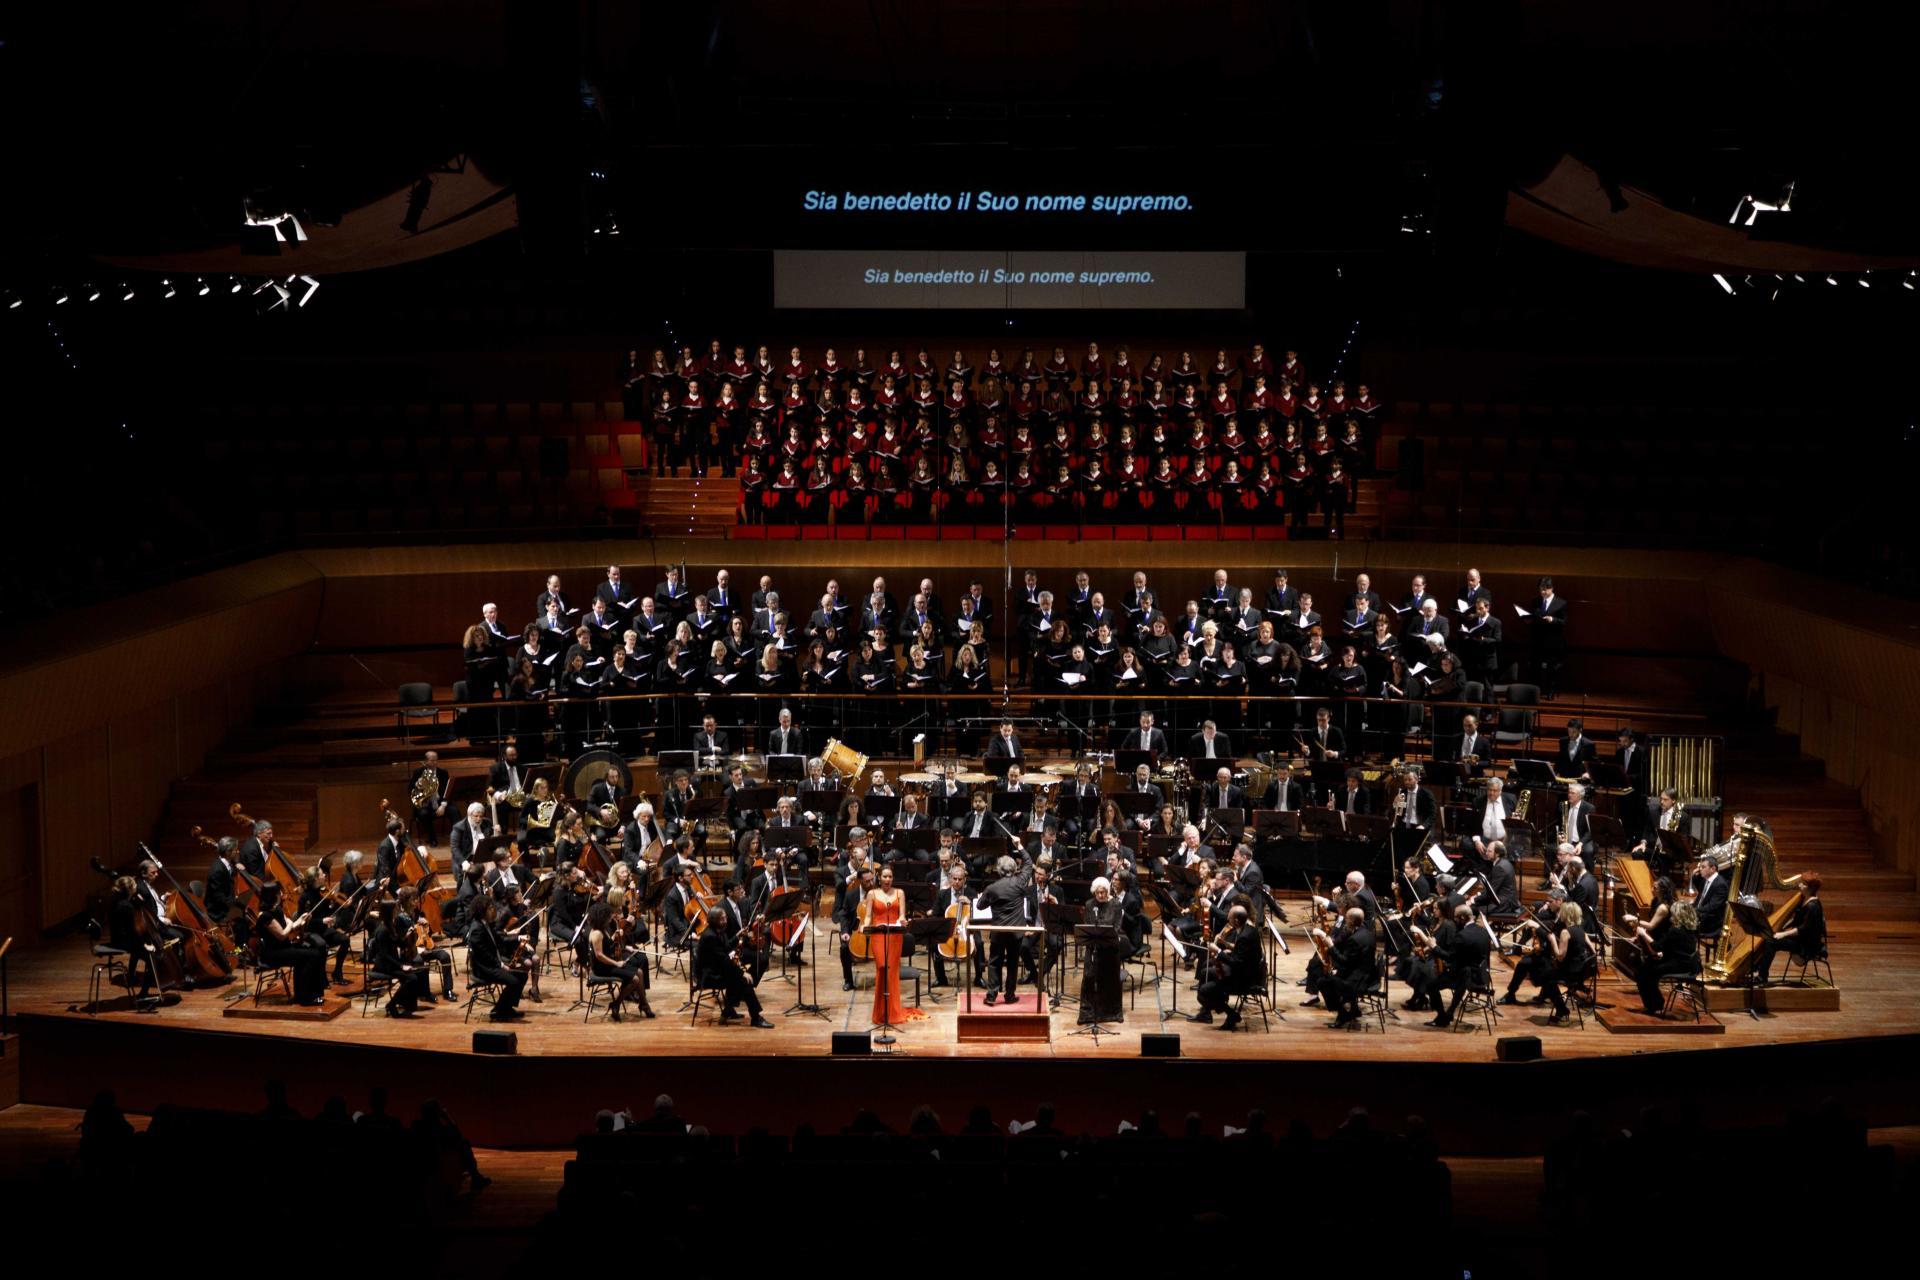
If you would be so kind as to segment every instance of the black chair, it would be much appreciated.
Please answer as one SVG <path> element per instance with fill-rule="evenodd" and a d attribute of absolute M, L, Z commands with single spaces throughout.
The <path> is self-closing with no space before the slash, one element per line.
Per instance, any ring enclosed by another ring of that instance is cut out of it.
<path fill-rule="evenodd" d="M 1597 987 L 1599 966 L 1597 954 L 1589 951 L 1581 970 L 1574 978 L 1565 984 L 1563 992 L 1565 999 L 1574 1012 L 1580 1029 L 1585 1030 L 1587 1012 L 1596 1008 L 1598 1001 Z"/>
<path fill-rule="evenodd" d="M 1496 1005 L 1496 993 L 1493 987 L 1489 969 L 1483 965 L 1475 971 L 1449 1025 L 1454 1030 L 1474 1031 L 1473 1015 L 1479 1014 L 1488 1034 L 1492 1035 L 1495 1030 L 1495 1023 L 1501 1016 Z"/>
<path fill-rule="evenodd" d="M 433 686 L 427 682 L 410 682 L 399 685 L 398 700 L 397 725 L 404 741 L 410 741 L 410 724 L 424 720 L 433 727 L 438 727 L 438 710 L 430 705 L 433 699 Z"/>
<path fill-rule="evenodd" d="M 1539 706 L 1540 690 L 1536 684 L 1513 684 L 1506 687 L 1505 702 L 1501 707 L 1494 735 L 1496 744 L 1519 747 L 1530 753 L 1534 729 L 1534 712 L 1526 709 Z"/>
<path fill-rule="evenodd" d="M 98 921 L 89 919 L 87 926 L 94 961 L 90 978 L 87 1010 L 90 1016 L 96 1016 L 104 987 L 112 984 L 116 972 L 131 993 L 130 952 L 102 943 L 103 930 Z"/>
<path fill-rule="evenodd" d="M 1260 987 L 1241 994 L 1235 998 L 1232 1006 L 1236 1015 L 1240 1017 L 1242 1025 L 1251 1030 L 1250 1023 L 1246 1021 L 1245 1016 L 1249 1007 L 1256 1009 L 1262 1020 L 1262 1032 L 1270 1032 L 1270 1011 L 1284 1020 L 1284 1015 L 1272 1009 L 1272 1003 L 1268 989 L 1264 983 Z"/>
<path fill-rule="evenodd" d="M 1660 976 L 1657 981 L 1658 987 L 1667 993 L 1663 1003 L 1663 1015 L 1672 1018 L 1681 1010 L 1691 1010 L 1693 1022 L 1697 1022 L 1708 1009 L 1704 983 L 1698 970 L 1688 973 L 1673 973 Z"/>
<path fill-rule="evenodd" d="M 1783 961 L 1781 981 L 1791 981 L 1790 975 L 1796 967 L 1800 970 L 1799 982 L 1804 984 L 1809 973 L 1815 978 L 1824 980 L 1830 988 L 1835 986 L 1827 945 L 1823 940 L 1816 955 L 1803 959 L 1790 949 L 1783 949 L 1776 954 Z M 1760 975 L 1764 981 L 1771 982 L 1771 961 L 1768 973 Z"/>

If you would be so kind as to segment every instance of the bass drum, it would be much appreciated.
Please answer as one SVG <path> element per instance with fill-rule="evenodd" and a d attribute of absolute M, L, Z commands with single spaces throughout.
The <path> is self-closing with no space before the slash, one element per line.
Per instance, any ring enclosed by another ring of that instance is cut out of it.
<path fill-rule="evenodd" d="M 627 761 L 617 752 L 606 749 L 595 749 L 584 752 L 571 761 L 562 777 L 560 791 L 561 796 L 574 802 L 575 807 L 583 808 L 590 799 L 593 787 L 605 776 L 614 774 L 619 794 L 628 795 L 632 792 L 633 773 Z"/>
<path fill-rule="evenodd" d="M 835 739 L 829 739 L 820 756 L 828 766 L 845 778 L 857 783 L 865 778 L 869 756 L 856 751 Z"/>

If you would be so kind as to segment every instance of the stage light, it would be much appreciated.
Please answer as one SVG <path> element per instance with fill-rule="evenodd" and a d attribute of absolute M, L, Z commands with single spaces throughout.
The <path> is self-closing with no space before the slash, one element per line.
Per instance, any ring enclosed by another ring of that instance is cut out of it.
<path fill-rule="evenodd" d="M 122 299 L 123 302 L 132 300 L 135 296 L 136 290 L 132 287 L 123 283 L 121 287 L 125 290 Z"/>
<path fill-rule="evenodd" d="M 172 298 L 176 296 L 176 289 L 171 284 L 169 279 L 163 278 L 162 282 L 165 289 L 163 294 L 163 298 Z"/>
<path fill-rule="evenodd" d="M 288 283 L 290 284 L 296 279 L 305 281 L 308 287 L 297 303 L 298 306 L 303 308 L 313 297 L 320 286 L 320 282 L 315 278 L 309 275 L 289 276 Z"/>
<path fill-rule="evenodd" d="M 197 278 L 199 285 L 196 296 L 207 296 L 210 291 L 210 287 L 203 276 Z"/>
<path fill-rule="evenodd" d="M 1713 273 L 1712 278 L 1727 294 L 1732 295 L 1735 293 L 1735 289 L 1725 276 L 1719 273 Z"/>
<path fill-rule="evenodd" d="M 61 305 L 69 302 L 69 292 L 64 288 L 56 288 L 55 293 L 54 305 Z"/>
<path fill-rule="evenodd" d="M 230 294 L 237 294 L 241 292 L 243 287 L 241 281 L 236 277 L 230 275 L 229 279 L 231 283 Z"/>
<path fill-rule="evenodd" d="M 9 292 L 8 310 L 17 309 L 23 304 L 24 299 L 14 293 Z"/>
<path fill-rule="evenodd" d="M 1870 282 L 1865 275 L 1862 275 L 1857 282 L 1862 288 L 1870 288 Z"/>
<path fill-rule="evenodd" d="M 86 300 L 90 303 L 98 301 L 101 296 L 101 290 L 95 286 L 91 290 Z"/>
<path fill-rule="evenodd" d="M 1837 286 L 1838 282 L 1834 275 L 1829 274 L 1825 277 L 1825 281 L 1831 286 Z"/>

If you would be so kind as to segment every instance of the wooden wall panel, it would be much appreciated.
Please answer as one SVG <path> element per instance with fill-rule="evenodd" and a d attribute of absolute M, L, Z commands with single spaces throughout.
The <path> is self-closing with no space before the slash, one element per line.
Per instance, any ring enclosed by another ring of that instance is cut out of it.
<path fill-rule="evenodd" d="M 169 699 L 114 718 L 107 727 L 110 756 L 106 765 L 111 780 L 110 847 L 114 856 L 104 859 L 111 864 L 132 859 L 136 842 L 147 839 L 166 802 L 173 779 L 182 775 L 176 729 L 176 701 Z"/>
<path fill-rule="evenodd" d="M 43 777 L 44 837 L 41 882 L 41 912 L 43 924 L 52 925 L 75 913 L 102 881 L 88 868 L 88 859 L 96 855 L 111 866 L 126 854 L 112 845 L 110 792 L 105 765 L 109 738 L 104 725 L 49 743 L 43 750 Z"/>

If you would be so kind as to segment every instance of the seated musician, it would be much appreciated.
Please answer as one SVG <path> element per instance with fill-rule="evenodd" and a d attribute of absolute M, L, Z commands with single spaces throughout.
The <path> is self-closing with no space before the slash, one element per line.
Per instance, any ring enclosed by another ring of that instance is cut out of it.
<path fill-rule="evenodd" d="M 944 884 L 935 898 L 932 913 L 935 917 L 945 917 L 956 903 L 965 903 L 970 908 L 973 895 L 968 886 L 968 873 L 964 863 L 955 861 L 947 869 Z M 984 936 L 969 938 L 969 952 L 974 986 L 981 988 L 986 987 Z M 933 956 L 934 976 L 933 987 L 950 987 L 945 956 L 940 947 L 935 947 Z"/>
<path fill-rule="evenodd" d="M 1338 1030 L 1360 1019 L 1358 997 L 1374 988 L 1377 977 L 1374 934 L 1364 907 L 1356 905 L 1346 909 L 1343 920 L 1343 932 L 1332 941 L 1333 973 L 1321 976 L 1318 993 L 1337 1016 L 1331 1026 Z M 1316 930 L 1324 940 L 1324 931 Z"/>
<path fill-rule="evenodd" d="M 693 883 L 694 868 L 692 862 L 683 862 L 678 865 L 675 880 L 662 901 L 660 916 L 669 949 L 683 950 L 688 947 L 693 912 L 689 909 L 698 899 Z"/>
<path fill-rule="evenodd" d="M 1658 987 L 1659 978 L 1678 975 L 1690 977 L 1699 972 L 1700 966 L 1697 929 L 1698 915 L 1691 903 L 1675 902 L 1657 934 L 1647 933 L 1643 935 L 1654 948 L 1649 959 L 1639 965 L 1634 975 L 1645 1013 L 1660 1017 L 1665 1011 Z M 1668 895 L 1672 894 L 1672 886 L 1667 884 Z"/>
<path fill-rule="evenodd" d="M 1483 843 L 1477 839 L 1475 845 L 1478 855 L 1476 871 L 1482 878 L 1487 888 L 1478 896 L 1477 903 L 1489 916 L 1502 917 L 1518 915 L 1521 909 L 1517 874 L 1504 841 L 1498 840 Z"/>
<path fill-rule="evenodd" d="M 1499 1003 L 1505 1005 L 1518 1004 L 1516 993 L 1522 981 L 1531 981 L 1540 987 L 1553 1006 L 1552 1025 L 1562 1025 L 1571 1015 L 1561 988 L 1582 980 L 1591 961 L 1591 947 L 1584 928 L 1585 914 L 1576 903 L 1562 901 L 1553 915 L 1551 927 L 1532 920 L 1525 926 L 1534 934 Z"/>
<path fill-rule="evenodd" d="M 1191 1018 L 1196 1022 L 1210 1025 L 1216 1012 L 1225 1014 L 1220 1030 L 1232 1031 L 1240 1021 L 1240 1014 L 1231 1008 L 1231 997 L 1257 990 L 1265 981 L 1264 957 L 1259 931 L 1253 926 L 1246 904 L 1237 903 L 1229 909 L 1225 928 L 1207 946 L 1212 976 L 1198 987 L 1197 995 L 1201 1010 Z"/>
<path fill-rule="evenodd" d="M 417 890 L 412 886 L 402 886 L 394 895 L 392 922 L 397 934 L 414 936 L 412 951 L 414 960 L 441 976 L 441 998 L 450 1002 L 454 999 L 452 952 L 444 946 L 433 946 L 420 906 Z M 420 939 L 427 939 L 424 948 L 420 943 Z"/>
<path fill-rule="evenodd" d="M 1697 861 L 1691 883 L 1695 905 L 1699 918 L 1699 936 L 1706 941 L 1716 941 L 1725 925 L 1729 888 L 1727 878 L 1722 876 L 1715 858 L 1709 853 Z"/>
<path fill-rule="evenodd" d="M 334 908 L 338 900 L 331 894 L 324 872 L 316 866 L 302 877 L 302 888 L 297 908 L 300 915 L 310 918 L 304 934 L 312 945 L 333 957 L 332 982 L 336 985 L 346 985 L 343 969 L 350 942 L 348 934 L 336 926 Z"/>
<path fill-rule="evenodd" d="M 1683 828 L 1683 811 L 1679 803 L 1677 789 L 1665 786 L 1659 792 L 1655 806 L 1649 814 L 1651 830 L 1631 847 L 1631 854 L 1664 863 L 1665 859 L 1659 837 L 1660 832 L 1680 832 Z"/>
<path fill-rule="evenodd" d="M 575 950 L 580 964 L 596 978 L 614 977 L 623 980 L 610 1002 L 609 1016 L 615 1021 L 620 1021 L 623 1003 L 636 1000 L 643 1018 L 656 1017 L 646 998 L 648 980 L 647 959 L 643 950 L 622 958 L 615 955 L 620 948 L 616 940 L 619 927 L 615 904 L 603 901 L 591 904 Z"/>
<path fill-rule="evenodd" d="M 136 905 L 138 887 L 133 876 L 120 876 L 113 881 L 113 900 L 110 908 L 108 938 L 109 945 L 127 953 L 127 979 L 130 991 L 135 973 L 140 974 L 140 985 L 135 997 L 135 1007 L 154 1007 L 159 1000 L 150 993 L 157 980 L 155 952 L 160 942 L 143 934 L 139 922 L 142 908 Z"/>
<path fill-rule="evenodd" d="M 1435 1017 L 1426 1025 L 1443 1028 L 1450 1025 L 1467 990 L 1488 986 L 1493 939 L 1486 926 L 1474 918 L 1471 906 L 1463 903 L 1454 908 L 1451 922 L 1452 930 L 1450 937 L 1440 941 L 1436 947 L 1436 955 L 1445 961 L 1445 972 L 1438 974 L 1428 993 L 1429 1004 L 1435 1009 Z M 1443 1009 L 1440 1002 L 1442 991 L 1452 992 Z"/>
<path fill-rule="evenodd" d="M 1503 779 L 1495 776 L 1486 778 L 1485 798 L 1480 807 L 1476 830 L 1472 837 L 1473 846 L 1484 858 L 1487 845 L 1507 840 L 1507 821 L 1511 818 L 1514 806 L 1512 798 L 1506 794 Z"/>
<path fill-rule="evenodd" d="M 386 977 L 392 994 L 386 1006 L 388 1017 L 412 1017 L 422 1001 L 432 1003 L 430 970 L 410 956 L 410 937 L 403 937 L 394 926 L 391 909 L 383 904 L 371 908 L 367 916 L 369 932 L 365 951 L 371 970 Z"/>
<path fill-rule="evenodd" d="M 860 903 L 865 896 L 877 884 L 877 868 L 868 860 L 864 842 L 856 849 L 850 849 L 847 861 L 836 875 L 836 894 L 832 918 L 839 931 L 840 938 L 838 952 L 843 974 L 843 991 L 854 991 L 853 972 L 854 957 L 849 940 L 861 929 Z"/>
<path fill-rule="evenodd" d="M 721 922 L 722 916 L 716 912 L 712 922 L 700 936 L 695 955 L 697 982 L 722 994 L 721 1024 L 731 1024 L 741 1020 L 737 1005 L 746 1004 L 751 1027 L 771 1028 L 773 1024 L 763 1016 L 759 999 L 749 979 L 732 955 L 733 937 Z"/>
<path fill-rule="evenodd" d="M 1804 896 L 1786 926 L 1760 944 L 1754 970 L 1761 985 L 1770 984 L 1769 971 L 1775 956 L 1785 950 L 1803 965 L 1826 955 L 1827 932 L 1820 894 L 1822 883 L 1819 873 L 1809 871 L 1801 874 L 1797 883 Z"/>

